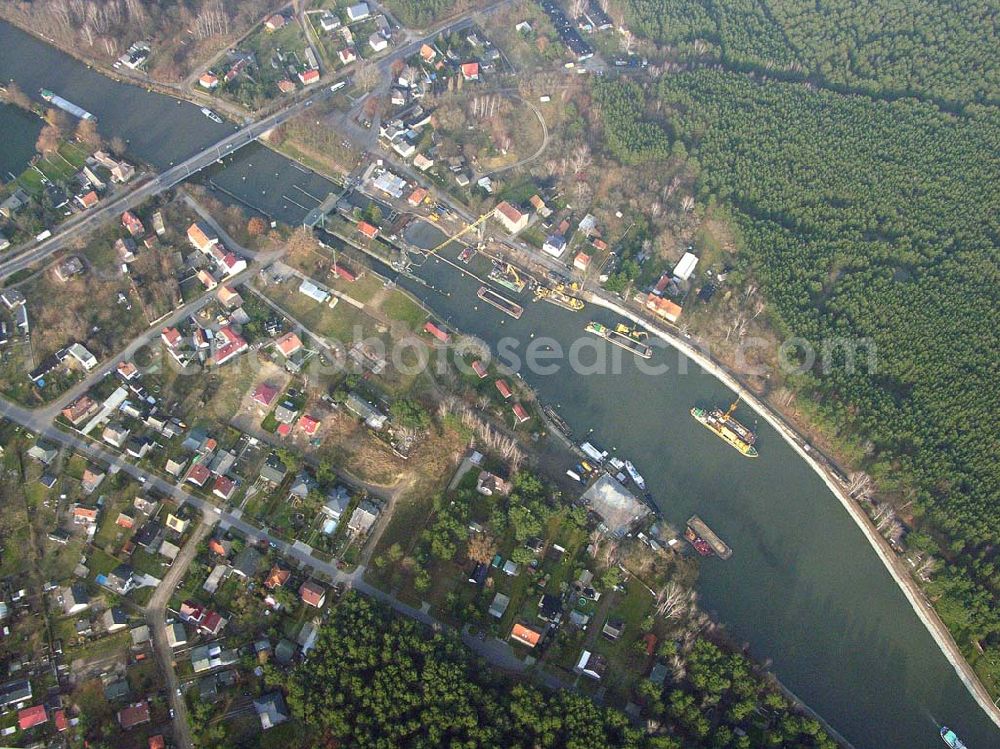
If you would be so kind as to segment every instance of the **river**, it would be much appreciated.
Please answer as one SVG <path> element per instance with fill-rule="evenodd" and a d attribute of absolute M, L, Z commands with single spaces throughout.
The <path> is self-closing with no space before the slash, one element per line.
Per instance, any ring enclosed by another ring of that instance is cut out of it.
<path fill-rule="evenodd" d="M 1000 746 L 1000 732 L 977 706 L 859 530 L 820 479 L 767 424 L 759 424 L 759 460 L 744 459 L 691 419 L 687 410 L 694 404 L 725 405 L 734 394 L 690 363 L 687 375 L 678 371 L 681 361 L 671 349 L 659 347 L 650 363 L 670 363 L 668 374 L 644 375 L 629 357 L 623 357 L 621 374 L 576 374 L 564 366 L 554 375 L 523 374 L 544 401 L 556 405 L 578 435 L 593 429 L 599 443 L 631 458 L 645 477 L 664 516 L 677 527 L 696 511 L 735 549 L 731 561 L 705 560 L 698 586 L 701 606 L 724 624 L 735 640 L 748 643 L 754 657 L 769 662 L 780 680 L 859 748 L 919 749 L 941 747 L 936 721 L 953 726 L 973 749 Z M 160 167 L 199 151 L 224 131 L 190 105 L 113 82 L 8 25 L 0 24 L 0 79 L 14 78 L 30 94 L 44 85 L 97 114 L 102 135 L 127 137 L 139 158 Z M 495 345 L 503 335 L 527 344 L 534 336 L 549 336 L 566 347 L 580 336 L 587 319 L 614 322 L 614 314 L 590 308 L 581 314 L 521 300 L 527 310 L 519 321 L 506 317 L 475 299 L 477 283 L 434 259 L 418 270 L 434 289 L 402 278 L 399 282 L 423 300 L 446 321 Z M 261 147 L 249 147 L 209 175 L 212 182 L 276 219 L 295 222 L 334 186 L 330 182 Z M 0 148 L 6 170 L 23 154 L 11 153 L 6 137 Z M 424 246 L 437 241 L 430 225 Z"/>

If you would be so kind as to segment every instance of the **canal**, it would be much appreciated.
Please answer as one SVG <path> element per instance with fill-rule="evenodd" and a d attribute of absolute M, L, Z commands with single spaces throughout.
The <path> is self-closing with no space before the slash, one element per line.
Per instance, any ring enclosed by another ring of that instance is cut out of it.
<path fill-rule="evenodd" d="M 935 722 L 952 725 L 973 749 L 1000 746 L 1000 733 L 974 702 L 860 532 L 816 474 L 764 423 L 759 424 L 760 459 L 746 460 L 690 419 L 691 405 L 726 405 L 733 393 L 667 348 L 659 345 L 650 364 L 669 364 L 666 374 L 645 375 L 629 357 L 621 356 L 621 373 L 575 373 L 564 362 L 556 374 L 522 374 L 543 401 L 556 405 L 578 435 L 590 431 L 604 447 L 631 458 L 643 473 L 664 516 L 677 527 L 696 511 L 735 549 L 730 561 L 705 560 L 698 585 L 701 605 L 727 627 L 734 640 L 749 643 L 753 657 L 769 662 L 779 679 L 858 747 L 931 748 L 941 746 Z M 161 168 L 201 150 L 234 126 L 214 124 L 191 105 L 110 80 L 22 32 L 0 23 L 0 80 L 14 79 L 29 95 L 46 86 L 97 115 L 102 136 L 125 138 L 136 157 Z M 399 281 L 449 323 L 496 346 L 504 336 L 524 347 L 535 337 L 547 336 L 566 348 L 579 337 L 589 318 L 612 323 L 615 316 L 592 307 L 579 314 L 521 299 L 526 313 L 515 322 L 474 298 L 479 283 L 432 259 L 418 270 L 428 286 L 405 279 Z M 295 223 L 335 185 L 264 148 L 251 145 L 201 178 L 225 194 L 278 220 Z M 0 151 L 4 174 L 22 169 L 38 129 L 37 121 L 0 109 L 0 125 L 16 128 L 15 138 L 6 133 Z M 438 242 L 436 229 L 427 225 L 424 246 Z"/>

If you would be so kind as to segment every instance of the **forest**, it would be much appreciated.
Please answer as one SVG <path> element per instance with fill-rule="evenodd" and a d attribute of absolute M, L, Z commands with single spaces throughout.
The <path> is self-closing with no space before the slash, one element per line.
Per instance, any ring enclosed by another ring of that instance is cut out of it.
<path fill-rule="evenodd" d="M 151 40 L 151 57 L 146 67 L 154 78 L 169 81 L 179 81 L 207 56 L 221 49 L 230 41 L 259 20 L 272 4 L 265 0 L 192 0 L 185 2 L 169 0 L 37 0 L 30 2 L 16 0 L 0 0 L 0 16 L 33 33 L 44 28 L 46 37 L 86 57 L 108 63 L 123 53 L 136 41 Z"/>
<path fill-rule="evenodd" d="M 697 201 L 728 204 L 744 247 L 738 261 L 767 295 L 770 321 L 779 334 L 802 336 L 818 345 L 842 339 L 876 353 L 874 370 L 863 355 L 853 372 L 839 353 L 825 373 L 818 364 L 791 381 L 798 391 L 811 395 L 811 419 L 829 435 L 835 435 L 845 454 L 870 473 L 875 483 L 921 530 L 911 540 L 953 565 L 927 587 L 966 653 L 981 671 L 1000 675 L 1000 568 L 995 546 L 1000 530 L 995 500 L 1000 496 L 1000 474 L 995 467 L 998 443 L 992 417 L 1000 407 L 995 381 L 1000 317 L 996 307 L 1000 189 L 1000 118 L 995 107 L 970 104 L 958 115 L 916 98 L 885 101 L 717 69 L 696 68 L 667 76 L 643 92 L 634 83 L 608 82 L 597 84 L 607 151 L 621 159 L 622 118 L 659 116 L 685 147 L 689 164 L 698 166 Z"/>
<path fill-rule="evenodd" d="M 650 682 L 641 689 L 647 712 L 663 726 L 651 735 L 634 726 L 622 711 L 595 705 L 589 698 L 568 690 L 546 692 L 526 683 L 511 683 L 473 659 L 461 643 L 445 635 L 428 633 L 410 619 L 398 618 L 370 600 L 350 592 L 332 612 L 311 655 L 288 676 L 268 666 L 265 675 L 272 685 L 286 687 L 289 707 L 310 733 L 313 745 L 349 739 L 357 747 L 437 747 L 441 746 L 593 749 L 599 747 L 670 749 L 709 747 L 744 749 L 754 746 L 834 747 L 818 723 L 792 712 L 783 697 L 758 678 L 742 655 L 728 655 L 707 641 L 697 646 L 685 673 L 676 672 L 662 691 Z"/>
<path fill-rule="evenodd" d="M 711 44 L 729 66 L 803 76 L 831 87 L 886 96 L 915 95 L 949 103 L 1000 102 L 1000 68 L 997 64 L 996 6 L 986 0 L 879 0 L 863 3 L 847 0 L 831 0 L 821 3 L 807 0 L 615 0 L 632 32 L 669 45 Z"/>
<path fill-rule="evenodd" d="M 387 9 L 393 13 L 404 26 L 419 29 L 427 28 L 439 20 L 471 8 L 478 4 L 480 0 L 388 0 L 384 4 Z"/>

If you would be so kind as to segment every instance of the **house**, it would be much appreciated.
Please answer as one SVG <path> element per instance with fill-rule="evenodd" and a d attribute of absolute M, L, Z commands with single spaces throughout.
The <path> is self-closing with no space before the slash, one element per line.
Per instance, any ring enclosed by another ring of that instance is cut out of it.
<path fill-rule="evenodd" d="M 110 422 L 105 428 L 102 433 L 102 439 L 109 444 L 120 449 L 124 444 L 129 435 L 129 430 L 123 424 L 116 422 Z"/>
<path fill-rule="evenodd" d="M 503 564 L 502 569 L 503 573 L 509 576 L 514 576 L 518 573 L 519 569 L 519 564 L 512 560 L 508 560 Z"/>
<path fill-rule="evenodd" d="M 48 466 L 58 455 L 58 451 L 56 447 L 39 442 L 28 449 L 28 456 Z"/>
<path fill-rule="evenodd" d="M 501 495 L 505 496 L 511 491 L 511 484 L 505 481 L 498 476 L 488 471 L 482 470 L 478 477 L 476 487 L 477 492 L 485 496 Z"/>
<path fill-rule="evenodd" d="M 434 160 L 422 154 L 417 154 L 413 160 L 413 166 L 425 172 L 434 165 Z"/>
<path fill-rule="evenodd" d="M 552 215 L 552 211 L 538 194 L 536 194 L 529 198 L 529 203 L 535 211 L 538 214 L 544 218 L 547 218 Z"/>
<path fill-rule="evenodd" d="M 4 707 L 31 699 L 33 695 L 32 688 L 30 681 L 26 679 L 20 679 L 8 682 L 0 686 L 0 707 Z"/>
<path fill-rule="evenodd" d="M 300 351 L 303 346 L 302 342 L 296 333 L 290 332 L 281 336 L 275 341 L 275 345 L 282 355 L 287 358 Z"/>
<path fill-rule="evenodd" d="M 233 572 L 241 577 L 249 579 L 256 576 L 260 567 L 262 560 L 261 554 L 251 546 L 246 546 L 237 555 L 233 562 Z"/>
<path fill-rule="evenodd" d="M 93 470 L 88 467 L 84 471 L 81 483 L 82 488 L 85 494 L 91 494 L 98 487 L 105 477 L 105 473 L 99 471 Z"/>
<path fill-rule="evenodd" d="M 602 629 L 602 635 L 612 641 L 617 640 L 623 633 L 625 626 L 624 622 L 619 619 L 611 619 L 609 618 Z"/>
<path fill-rule="evenodd" d="M 542 634 L 535 630 L 517 622 L 512 629 L 509 638 L 515 641 L 530 648 L 534 648 L 540 642 Z"/>
<path fill-rule="evenodd" d="M 182 535 L 190 525 L 190 520 L 186 519 L 183 519 L 172 513 L 168 513 L 165 523 L 166 527 L 175 532 Z"/>
<path fill-rule="evenodd" d="M 63 610 L 65 615 L 75 615 L 89 608 L 90 604 L 89 596 L 85 587 L 81 584 L 76 584 L 69 587 L 63 588 L 61 593 L 63 601 Z"/>
<path fill-rule="evenodd" d="M 120 512 L 116 520 L 116 526 L 128 529 L 132 529 L 135 527 L 136 519 L 132 511 L 127 509 Z"/>
<path fill-rule="evenodd" d="M 343 65 L 346 65 L 356 60 L 357 58 L 356 54 L 353 48 L 349 47 L 346 47 L 339 50 L 338 55 Z"/>
<path fill-rule="evenodd" d="M 175 477 L 179 477 L 183 470 L 186 463 L 186 459 L 168 458 L 165 465 L 165 471 Z"/>
<path fill-rule="evenodd" d="M 139 371 L 136 365 L 132 362 L 127 360 L 123 360 L 116 365 L 116 372 L 121 378 L 127 382 L 139 376 Z"/>
<path fill-rule="evenodd" d="M 309 85 L 318 82 L 320 79 L 320 73 L 318 69 L 314 68 L 311 68 L 298 73 L 298 78 L 303 85 Z"/>
<path fill-rule="evenodd" d="M 110 170 L 113 181 L 121 184 L 129 181 L 135 175 L 135 168 L 131 165 L 124 161 L 120 161 L 113 166 Z"/>
<path fill-rule="evenodd" d="M 132 566 L 125 564 L 120 564 L 106 576 L 105 585 L 120 595 L 126 595 L 134 586 L 134 572 Z"/>
<path fill-rule="evenodd" d="M 538 618 L 544 621 L 555 623 L 561 619 L 563 610 L 563 606 L 562 599 L 558 596 L 547 594 L 543 594 L 539 600 L 538 609 Z"/>
<path fill-rule="evenodd" d="M 208 70 L 199 77 L 199 85 L 203 88 L 210 90 L 215 89 L 219 84 L 219 77 Z"/>
<path fill-rule="evenodd" d="M 218 476 L 215 481 L 213 487 L 213 494 L 223 500 L 228 502 L 232 497 L 236 490 L 236 482 L 225 476 Z"/>
<path fill-rule="evenodd" d="M 31 202 L 31 198 L 24 190 L 17 188 L 12 194 L 0 203 L 0 216 L 10 219 L 18 212 Z"/>
<path fill-rule="evenodd" d="M 286 18 L 280 14 L 274 14 L 266 19 L 264 26 L 267 31 L 272 32 L 282 29 L 286 24 Z"/>
<path fill-rule="evenodd" d="M 290 715 L 282 693 L 277 690 L 252 701 L 264 731 L 288 721 Z"/>
<path fill-rule="evenodd" d="M 188 239 L 194 247 L 204 253 L 208 253 L 212 248 L 219 243 L 218 235 L 206 224 L 202 222 L 194 222 L 188 227 L 187 234 Z"/>
<path fill-rule="evenodd" d="M 469 62 L 461 64 L 461 71 L 464 81 L 478 81 L 480 76 L 480 67 L 478 62 Z"/>
<path fill-rule="evenodd" d="M 197 463 L 192 465 L 187 474 L 185 481 L 191 483 L 200 488 L 205 484 L 210 477 L 211 473 L 207 466 L 203 463 Z"/>
<path fill-rule="evenodd" d="M 133 237 L 143 236 L 145 233 L 145 228 L 141 221 L 135 214 L 130 211 L 126 211 L 122 214 L 121 221 L 123 226 L 129 233 Z"/>
<path fill-rule="evenodd" d="M 308 279 L 303 279 L 298 289 L 300 293 L 319 303 L 326 303 L 330 298 L 330 293 L 317 285 Z M 329 306 L 333 307 L 336 304 L 337 300 L 335 297 Z"/>
<path fill-rule="evenodd" d="M 62 416 L 74 426 L 77 426 L 86 419 L 98 412 L 99 408 L 97 403 L 87 395 L 84 395 L 62 410 Z"/>
<path fill-rule="evenodd" d="M 95 356 L 85 347 L 78 343 L 74 343 L 66 349 L 70 356 L 80 363 L 88 372 L 97 366 L 98 362 Z"/>
<path fill-rule="evenodd" d="M 680 316 L 683 310 L 681 306 L 672 301 L 656 295 L 651 292 L 646 296 L 645 307 L 659 317 L 672 323 L 676 323 Z"/>
<path fill-rule="evenodd" d="M 254 403 L 265 408 L 270 408 L 278 394 L 278 387 L 266 383 L 262 383 L 255 388 L 252 398 Z"/>
<path fill-rule="evenodd" d="M 148 702 L 143 700 L 118 712 L 117 718 L 120 725 L 123 730 L 128 730 L 151 721 Z"/>
<path fill-rule="evenodd" d="M 315 435 L 320 425 L 320 421 L 305 413 L 298 422 L 298 426 L 307 436 L 311 436 Z"/>
<path fill-rule="evenodd" d="M 586 253 L 581 251 L 574 258 L 573 264 L 575 268 L 582 271 L 586 271 L 589 267 L 591 260 L 591 256 Z"/>
<path fill-rule="evenodd" d="M 339 521 L 347 510 L 350 504 L 350 496 L 346 488 L 338 484 L 328 496 L 327 501 L 321 509 L 321 511 L 334 521 Z"/>
<path fill-rule="evenodd" d="M 510 387 L 506 381 L 502 379 L 497 379 L 495 382 L 495 386 L 501 395 L 505 400 L 509 399 L 512 395 L 512 391 Z"/>
<path fill-rule="evenodd" d="M 64 709 L 56 709 L 53 714 L 53 722 L 57 732 L 63 732 L 69 729 L 69 723 Z"/>
<path fill-rule="evenodd" d="M 96 522 L 98 514 L 98 509 L 94 507 L 89 507 L 78 505 L 74 505 L 72 515 L 74 524 L 81 525 L 92 525 Z"/>
<path fill-rule="evenodd" d="M 32 707 L 23 709 L 18 711 L 18 726 L 21 731 L 25 731 L 47 722 L 48 718 L 47 712 L 44 705 L 37 705 Z"/>
<path fill-rule="evenodd" d="M 417 187 L 409 196 L 407 199 L 408 204 L 414 207 L 416 207 L 420 205 L 428 195 L 428 189 L 421 187 Z"/>
<path fill-rule="evenodd" d="M 370 15 L 370 10 L 368 4 L 365 2 L 360 2 L 347 8 L 347 16 L 350 22 L 355 22 L 367 19 Z"/>
<path fill-rule="evenodd" d="M 607 531 L 616 536 L 623 536 L 636 521 L 648 515 L 649 511 L 648 507 L 637 499 L 615 477 L 605 474 L 585 491 L 582 498 L 601 519 Z"/>
<path fill-rule="evenodd" d="M 187 632 L 183 624 L 176 622 L 167 625 L 166 632 L 167 642 L 171 648 L 181 647 L 187 644 Z"/>
<path fill-rule="evenodd" d="M 510 603 L 510 597 L 502 593 L 497 592 L 489 608 L 489 614 L 498 619 L 502 618 Z"/>
<path fill-rule="evenodd" d="M 161 332 L 161 339 L 166 346 L 171 349 L 176 349 L 180 344 L 182 340 L 182 337 L 179 331 L 175 328 L 164 328 Z"/>
<path fill-rule="evenodd" d="M 233 309 L 239 307 L 243 302 L 241 295 L 228 286 L 222 285 L 217 293 L 217 298 L 219 302 L 229 309 Z"/>
<path fill-rule="evenodd" d="M 329 11 L 324 11 L 320 17 L 320 27 L 326 32 L 330 32 L 335 30 L 341 26 L 341 21 L 335 14 Z"/>
<path fill-rule="evenodd" d="M 471 366 L 476 375 L 481 379 L 483 379 L 488 376 L 488 369 L 482 362 L 478 360 L 474 360 Z"/>
<path fill-rule="evenodd" d="M 689 280 L 694 271 L 699 259 L 697 256 L 690 252 L 685 252 L 681 259 L 674 268 L 672 274 L 674 278 L 683 281 Z"/>
<path fill-rule="evenodd" d="M 296 85 L 291 81 L 287 79 L 282 79 L 276 83 L 280 93 L 285 94 L 293 93 L 296 89 Z"/>
<path fill-rule="evenodd" d="M 217 332 L 215 339 L 217 348 L 212 356 L 212 359 L 216 366 L 220 366 L 231 359 L 248 350 L 249 346 L 247 342 L 227 325 L 220 328 Z"/>
<path fill-rule="evenodd" d="M 22 292 L 16 289 L 5 289 L 0 295 L 0 301 L 10 310 L 14 310 L 15 308 L 24 304 L 26 300 L 26 298 Z"/>
<path fill-rule="evenodd" d="M 378 52 L 385 50 L 388 46 L 388 42 L 384 36 L 378 32 L 374 32 L 369 37 L 368 42 L 373 51 Z"/>
<path fill-rule="evenodd" d="M 80 258 L 74 255 L 67 258 L 57 265 L 55 272 L 58 279 L 62 282 L 66 282 L 72 277 L 83 274 L 85 270 L 84 266 Z"/>
<path fill-rule="evenodd" d="M 324 586 L 311 580 L 307 580 L 299 587 L 299 596 L 304 603 L 317 608 L 322 608 L 325 602 L 326 590 Z"/>
<path fill-rule="evenodd" d="M 273 416 L 279 424 L 290 425 L 294 422 L 299 412 L 290 401 L 286 401 L 278 405 L 274 410 Z"/>
<path fill-rule="evenodd" d="M 267 589 L 272 590 L 283 587 L 287 583 L 291 576 L 291 571 L 287 569 L 281 568 L 275 565 L 271 569 L 265 580 L 264 584 Z"/>
<path fill-rule="evenodd" d="M 667 666 L 661 663 L 657 662 L 652 669 L 647 678 L 655 685 L 662 687 L 669 672 Z"/>
<path fill-rule="evenodd" d="M 348 522 L 348 527 L 353 533 L 358 534 L 367 533 L 371 529 L 375 522 L 379 513 L 379 508 L 367 500 L 363 500 L 354 511 Z"/>
<path fill-rule="evenodd" d="M 228 565 L 220 563 L 215 565 L 202 587 L 209 595 L 214 595 L 222 581 L 227 577 L 230 569 Z"/>
<path fill-rule="evenodd" d="M 84 194 L 76 196 L 76 200 L 84 210 L 96 206 L 99 201 L 99 197 L 95 191 L 92 190 Z"/>
<path fill-rule="evenodd" d="M 494 210 L 494 216 L 505 228 L 508 232 L 513 234 L 522 230 L 528 225 L 529 215 L 522 212 L 507 201 L 503 201 L 498 204 Z"/>
<path fill-rule="evenodd" d="M 264 481 L 275 486 L 281 483 L 284 479 L 288 469 L 276 454 L 271 454 L 266 460 L 264 465 L 261 467 L 259 475 Z"/>
<path fill-rule="evenodd" d="M 345 400 L 345 405 L 349 411 L 359 418 L 363 419 L 367 426 L 377 431 L 383 428 L 388 418 L 371 404 L 352 391 Z"/>
<path fill-rule="evenodd" d="M 574 668 L 576 672 L 597 680 L 601 680 L 607 669 L 607 662 L 604 656 L 584 649 Z"/>
<path fill-rule="evenodd" d="M 122 608 L 114 607 L 105 611 L 101 618 L 102 624 L 105 630 L 110 633 L 114 633 L 126 628 L 128 624 L 128 617 Z"/>

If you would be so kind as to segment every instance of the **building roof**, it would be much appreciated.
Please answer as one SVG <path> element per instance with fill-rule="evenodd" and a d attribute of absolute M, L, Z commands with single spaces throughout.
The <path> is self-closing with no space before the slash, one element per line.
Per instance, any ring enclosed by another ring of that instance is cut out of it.
<path fill-rule="evenodd" d="M 326 593 L 325 587 L 320 584 L 310 580 L 303 582 L 299 589 L 300 598 L 306 603 L 315 607 L 319 607 L 323 604 Z"/>
<path fill-rule="evenodd" d="M 277 339 L 275 342 L 277 348 L 286 358 L 301 350 L 303 345 L 298 335 L 294 332 L 288 332 Z"/>
<path fill-rule="evenodd" d="M 359 221 L 357 227 L 360 233 L 362 233 L 366 238 L 372 239 L 377 236 L 378 230 L 376 227 L 365 221 Z"/>
<path fill-rule="evenodd" d="M 512 391 L 510 387 L 506 381 L 502 379 L 497 379 L 495 382 L 495 386 L 505 400 L 511 397 Z"/>
<path fill-rule="evenodd" d="M 274 401 L 278 394 L 278 387 L 266 383 L 262 383 L 253 391 L 253 401 L 265 407 L 270 407 Z"/>
<path fill-rule="evenodd" d="M 489 608 L 489 613 L 496 618 L 502 618 L 510 602 L 510 597 L 502 593 L 497 592 Z"/>
<path fill-rule="evenodd" d="M 265 587 L 271 590 L 282 587 L 287 583 L 291 576 L 291 570 L 281 568 L 275 565 L 271 569 L 264 583 Z"/>
<path fill-rule="evenodd" d="M 512 223 L 516 223 L 522 220 L 524 214 L 517 208 L 507 201 L 502 201 L 496 206 L 495 211 L 500 214 Z"/>
<path fill-rule="evenodd" d="M 514 625 L 510 634 L 510 638 L 522 644 L 532 648 L 538 644 L 541 638 L 541 633 L 522 624 L 518 623 Z"/>
<path fill-rule="evenodd" d="M 467 80 L 474 80 L 479 78 L 479 62 L 468 62 L 461 65 L 462 76 Z"/>
<path fill-rule="evenodd" d="M 150 714 L 148 702 L 144 700 L 121 710 L 118 714 L 118 720 L 121 726 L 124 730 L 128 730 L 136 726 L 141 725 L 150 721 Z"/>
<path fill-rule="evenodd" d="M 683 310 L 681 306 L 668 299 L 649 293 L 646 300 L 645 307 L 659 316 L 671 322 L 676 322 L 679 318 Z"/>
<path fill-rule="evenodd" d="M 583 493 L 582 497 L 601 518 L 612 534 L 617 535 L 623 534 L 633 522 L 649 513 L 648 507 L 637 499 L 619 482 L 612 476 L 605 474 Z"/>
<path fill-rule="evenodd" d="M 41 724 L 47 722 L 48 718 L 47 712 L 44 705 L 38 705 L 23 709 L 18 712 L 18 725 L 21 731 L 26 730 Z"/>

